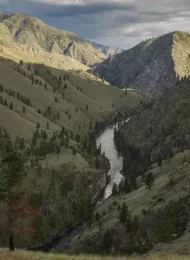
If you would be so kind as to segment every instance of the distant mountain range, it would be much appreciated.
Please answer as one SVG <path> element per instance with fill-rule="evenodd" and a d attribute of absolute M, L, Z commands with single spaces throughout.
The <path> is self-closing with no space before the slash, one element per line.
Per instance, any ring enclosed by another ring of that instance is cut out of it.
<path fill-rule="evenodd" d="M 135 88 L 148 93 L 157 95 L 163 93 L 166 87 L 171 87 L 175 85 L 178 79 L 190 74 L 190 35 L 182 32 L 173 32 L 157 38 L 153 38 L 143 42 L 132 48 L 105 60 L 94 69 L 94 74 L 98 75 L 111 83 L 120 87 L 124 87 Z"/>
<path fill-rule="evenodd" d="M 111 57 L 122 52 L 123 50 L 119 48 L 107 46 L 99 44 L 92 42 L 90 43 L 99 51 L 103 53 L 108 57 Z"/>

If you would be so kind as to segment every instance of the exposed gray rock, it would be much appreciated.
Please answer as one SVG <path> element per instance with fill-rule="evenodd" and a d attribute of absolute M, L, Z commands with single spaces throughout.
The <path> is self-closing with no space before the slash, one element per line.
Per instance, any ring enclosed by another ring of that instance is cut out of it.
<path fill-rule="evenodd" d="M 153 38 L 143 42 L 129 50 L 128 50 L 109 58 L 97 66 L 93 71 L 95 74 L 115 85 L 121 87 L 135 88 L 151 94 L 155 94 L 157 95 L 162 93 L 166 87 L 171 87 L 176 84 L 178 75 L 180 78 L 190 74 L 190 35 L 182 32 L 174 32 L 157 38 Z"/>
<path fill-rule="evenodd" d="M 91 43 L 96 49 L 104 54 L 108 57 L 111 57 L 122 52 L 123 50 L 119 48 L 116 48 L 112 47 L 99 44 L 92 42 Z"/>

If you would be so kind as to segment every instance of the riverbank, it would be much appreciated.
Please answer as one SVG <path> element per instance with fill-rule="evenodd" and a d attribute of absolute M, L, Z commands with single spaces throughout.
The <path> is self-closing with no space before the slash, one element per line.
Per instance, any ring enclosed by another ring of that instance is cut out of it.
<path fill-rule="evenodd" d="M 97 202 L 107 199 L 112 193 L 112 188 L 115 183 L 119 184 L 123 176 L 119 173 L 123 166 L 123 159 L 118 153 L 114 143 L 114 130 L 118 123 L 117 123 L 110 126 L 105 128 L 105 129 L 97 138 L 97 145 L 101 145 L 102 152 L 105 152 L 105 156 L 109 161 L 109 168 L 107 172 L 102 173 L 102 177 L 96 184 L 95 190 L 97 190 L 96 194 L 94 194 L 92 202 L 95 206 Z M 64 252 L 69 246 L 70 241 L 75 237 L 83 232 L 87 225 L 88 221 L 89 220 L 83 219 L 75 225 L 67 230 L 61 234 L 57 234 L 52 240 L 42 245 L 37 246 L 29 248 L 28 250 L 37 251 L 49 252 L 53 249 L 59 252 Z M 125 121 L 128 122 L 129 118 Z"/>

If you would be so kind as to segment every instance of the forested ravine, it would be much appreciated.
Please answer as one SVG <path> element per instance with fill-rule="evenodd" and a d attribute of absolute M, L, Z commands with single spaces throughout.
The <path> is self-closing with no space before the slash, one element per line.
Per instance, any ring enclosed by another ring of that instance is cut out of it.
<path fill-rule="evenodd" d="M 123 177 L 121 173 L 119 172 L 122 170 L 123 166 L 123 156 L 119 155 L 114 142 L 114 130 L 116 126 L 117 128 L 117 124 L 115 124 L 105 129 L 97 138 L 97 145 L 98 147 L 101 143 L 101 148 L 102 152 L 104 152 L 106 157 L 110 162 L 110 168 L 108 172 L 109 180 L 109 181 L 104 191 L 103 196 L 101 200 L 105 200 L 106 199 L 112 194 L 112 189 L 115 182 L 118 186 L 121 181 Z M 82 221 L 77 224 L 77 225 L 58 237 L 54 239 L 50 242 L 38 247 L 32 248 L 30 249 L 33 250 L 39 250 L 47 252 L 51 251 L 53 249 L 59 252 L 65 252 L 68 248 L 72 239 L 82 233 L 86 227 L 87 224 L 83 221 Z M 130 119 L 127 119 L 125 122 L 127 123 Z"/>

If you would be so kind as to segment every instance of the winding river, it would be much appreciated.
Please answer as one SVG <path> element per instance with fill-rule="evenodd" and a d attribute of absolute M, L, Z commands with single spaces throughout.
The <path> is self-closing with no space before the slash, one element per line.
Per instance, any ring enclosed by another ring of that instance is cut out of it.
<path fill-rule="evenodd" d="M 123 166 L 123 158 L 118 153 L 114 143 L 114 130 L 117 125 L 118 124 L 116 124 L 107 128 L 101 133 L 97 139 L 97 145 L 101 144 L 102 152 L 105 152 L 105 156 L 109 159 L 110 163 L 110 169 L 108 173 L 110 177 L 110 181 L 105 188 L 103 200 L 107 199 L 112 193 L 112 189 L 115 182 L 118 186 L 119 184 L 123 178 L 123 177 L 120 172 L 122 170 Z M 48 252 L 52 249 L 54 249 L 59 252 L 63 252 L 68 249 L 70 243 L 72 239 L 78 235 L 83 232 L 87 225 L 83 222 L 81 222 L 78 224 L 73 228 L 69 230 L 64 234 L 48 243 L 42 246 L 33 248 L 30 250 L 40 250 Z M 125 121 L 127 123 L 130 119 L 130 118 Z"/>
<path fill-rule="evenodd" d="M 109 159 L 110 163 L 110 169 L 108 173 L 108 174 L 110 177 L 110 181 L 106 187 L 105 190 L 104 195 L 104 199 L 108 198 L 112 193 L 112 189 L 115 182 L 118 186 L 119 184 L 123 178 L 123 177 L 120 172 L 122 170 L 123 166 L 123 157 L 119 155 L 115 146 L 114 141 L 114 128 L 117 126 L 115 125 L 106 129 L 97 139 L 97 145 L 100 145 L 101 143 L 102 152 L 105 152 L 105 156 Z"/>

